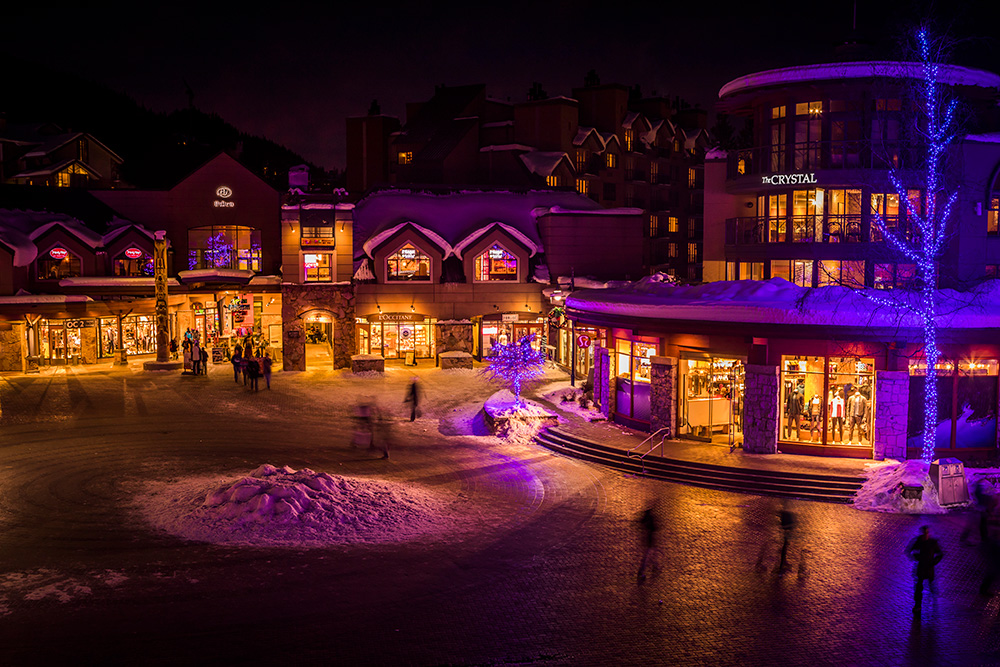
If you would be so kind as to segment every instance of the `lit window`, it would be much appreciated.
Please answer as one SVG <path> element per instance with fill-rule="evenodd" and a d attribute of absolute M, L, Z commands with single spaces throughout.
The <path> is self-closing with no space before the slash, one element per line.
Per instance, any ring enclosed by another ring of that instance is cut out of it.
<path fill-rule="evenodd" d="M 335 247 L 335 231 L 333 226 L 307 226 L 303 225 L 301 228 L 300 242 L 301 246 L 310 246 Z"/>
<path fill-rule="evenodd" d="M 697 244 L 691 243 L 687 247 L 688 253 L 688 263 L 696 263 L 698 260 L 698 249 Z"/>
<path fill-rule="evenodd" d="M 668 256 L 671 258 L 676 258 L 678 255 L 678 243 L 669 243 L 668 246 Z"/>
<path fill-rule="evenodd" d="M 655 161 L 651 161 L 650 166 L 650 182 L 654 184 L 657 180 L 658 174 L 658 165 Z"/>
<path fill-rule="evenodd" d="M 492 246 L 477 256 L 474 262 L 474 280 L 479 281 L 517 281 L 517 257 L 498 244 L 493 244 Z"/>
<path fill-rule="evenodd" d="M 1000 198 L 995 197 L 991 199 L 990 206 L 987 213 L 987 233 L 990 235 L 996 235 L 1000 234 L 1000 230 L 998 230 L 998 217 L 1000 217 Z"/>
<path fill-rule="evenodd" d="M 740 175 L 745 175 L 746 171 L 746 161 L 744 157 L 740 157 L 737 164 L 737 173 Z"/>
<path fill-rule="evenodd" d="M 578 192 L 585 195 L 589 194 L 589 182 L 585 179 L 576 179 L 576 188 Z"/>
<path fill-rule="evenodd" d="M 148 277 L 154 275 L 154 267 L 152 255 L 146 253 L 136 248 L 129 248 L 114 259 L 113 270 L 115 276 L 132 277 Z"/>
<path fill-rule="evenodd" d="M 617 157 L 615 153 L 607 152 L 606 155 L 606 160 L 605 160 L 607 168 L 617 168 Z"/>
<path fill-rule="evenodd" d="M 668 216 L 668 232 L 679 232 L 679 221 L 678 217 L 672 216 Z"/>
<path fill-rule="evenodd" d="M 817 102 L 796 103 L 796 115 L 803 116 L 801 115 L 817 116 L 822 114 L 822 102 L 816 101 Z"/>
<path fill-rule="evenodd" d="M 411 163 L 413 159 L 413 155 L 412 151 L 399 151 L 398 154 L 398 164 L 402 165 Z"/>
<path fill-rule="evenodd" d="M 305 282 L 331 282 L 333 278 L 332 270 L 333 264 L 333 253 L 305 253 L 303 256 L 304 278 Z"/>
<path fill-rule="evenodd" d="M 188 246 L 189 250 L 188 269 L 238 269 L 254 271 L 261 271 L 261 248 L 260 231 L 248 227 L 236 226 L 197 227 L 188 231 Z"/>
<path fill-rule="evenodd" d="M 625 147 L 626 151 L 631 151 L 633 143 L 633 131 L 630 127 L 624 130 L 624 139 Z"/>
<path fill-rule="evenodd" d="M 652 214 L 649 219 L 649 237 L 656 237 L 658 234 L 659 224 L 658 215 Z"/>
<path fill-rule="evenodd" d="M 81 259 L 62 248 L 54 248 L 48 253 L 39 256 L 37 262 L 38 280 L 54 280 L 81 275 Z"/>
<path fill-rule="evenodd" d="M 87 171 L 82 167 L 76 164 L 72 164 L 56 174 L 56 187 L 69 187 L 80 184 L 82 185 L 88 175 Z"/>
<path fill-rule="evenodd" d="M 780 119 L 785 117 L 786 113 L 786 106 L 776 106 L 772 107 L 771 114 L 771 119 Z"/>
<path fill-rule="evenodd" d="M 576 150 L 576 171 L 581 172 L 585 170 L 587 161 L 587 152 L 584 150 Z"/>
<path fill-rule="evenodd" d="M 688 168 L 688 188 L 695 188 L 697 179 L 696 178 L 696 170 L 692 168 Z"/>
<path fill-rule="evenodd" d="M 423 253 L 411 243 L 407 243 L 387 258 L 387 281 L 430 281 L 430 257 Z"/>
<path fill-rule="evenodd" d="M 546 185 L 550 187 L 560 187 L 559 177 L 554 175 L 546 176 Z"/>

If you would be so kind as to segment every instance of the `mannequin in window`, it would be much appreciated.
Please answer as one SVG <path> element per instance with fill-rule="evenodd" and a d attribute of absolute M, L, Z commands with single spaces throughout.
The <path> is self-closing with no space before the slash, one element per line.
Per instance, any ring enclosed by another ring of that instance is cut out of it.
<path fill-rule="evenodd" d="M 813 442 L 819 439 L 822 432 L 822 417 L 823 413 L 822 406 L 822 397 L 818 394 L 814 394 L 809 402 L 807 411 L 810 421 L 810 438 Z"/>
<path fill-rule="evenodd" d="M 832 439 L 839 443 L 843 440 L 843 429 L 845 418 L 845 413 L 846 407 L 842 392 L 842 388 L 836 388 L 835 390 L 831 390 L 828 405 L 828 414 L 830 418 L 830 434 Z"/>
<path fill-rule="evenodd" d="M 795 389 L 788 392 L 786 396 L 784 412 L 786 419 L 786 423 L 783 436 L 787 439 L 791 439 L 791 432 L 794 428 L 796 439 L 800 439 L 799 426 L 799 420 L 804 408 L 802 396 L 797 387 Z"/>
<path fill-rule="evenodd" d="M 867 412 L 868 399 L 855 387 L 847 403 L 846 408 L 849 427 L 848 444 L 854 444 L 854 434 L 856 426 L 858 430 L 858 439 L 857 444 L 861 444 L 861 441 L 867 437 L 865 419 Z"/>

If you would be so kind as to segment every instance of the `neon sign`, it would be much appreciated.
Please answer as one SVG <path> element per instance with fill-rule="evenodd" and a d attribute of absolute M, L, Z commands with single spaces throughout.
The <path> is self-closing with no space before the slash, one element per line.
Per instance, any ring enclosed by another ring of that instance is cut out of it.
<path fill-rule="evenodd" d="M 137 259 L 141 258 L 143 254 L 141 250 L 137 248 L 132 247 L 125 250 L 124 254 L 126 258 L 131 259 Z"/>
<path fill-rule="evenodd" d="M 815 173 L 794 173 L 792 174 L 776 174 L 769 176 L 762 176 L 761 179 L 763 185 L 787 185 L 810 184 L 814 184 L 818 183 Z"/>
<path fill-rule="evenodd" d="M 49 252 L 50 257 L 57 260 L 63 260 L 67 258 L 69 253 L 66 249 L 59 247 L 54 247 Z"/>
<path fill-rule="evenodd" d="M 219 199 L 213 200 L 213 206 L 216 208 L 232 208 L 235 206 L 235 202 L 231 201 L 227 201 L 233 194 L 232 189 L 227 186 L 220 186 L 216 189 L 215 194 Z"/>

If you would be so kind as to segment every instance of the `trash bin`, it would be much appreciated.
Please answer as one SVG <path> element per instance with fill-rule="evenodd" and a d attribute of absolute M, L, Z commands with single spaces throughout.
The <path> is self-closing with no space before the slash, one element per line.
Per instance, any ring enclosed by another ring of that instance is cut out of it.
<path fill-rule="evenodd" d="M 929 475 L 938 492 L 939 504 L 943 506 L 969 502 L 968 493 L 965 477 L 964 465 L 960 460 L 953 458 L 942 458 L 932 462 L 929 468 Z"/>

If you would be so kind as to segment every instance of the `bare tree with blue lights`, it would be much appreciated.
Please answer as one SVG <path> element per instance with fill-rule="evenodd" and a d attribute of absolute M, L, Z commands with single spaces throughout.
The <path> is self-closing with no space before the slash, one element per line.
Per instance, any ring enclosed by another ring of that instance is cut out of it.
<path fill-rule="evenodd" d="M 483 372 L 492 380 L 500 383 L 514 395 L 517 408 L 523 404 L 520 395 L 522 384 L 542 374 L 545 358 L 544 352 L 531 347 L 536 335 L 532 334 L 522 337 L 516 341 L 506 344 L 501 343 L 495 344 L 487 358 L 488 365 Z"/>

